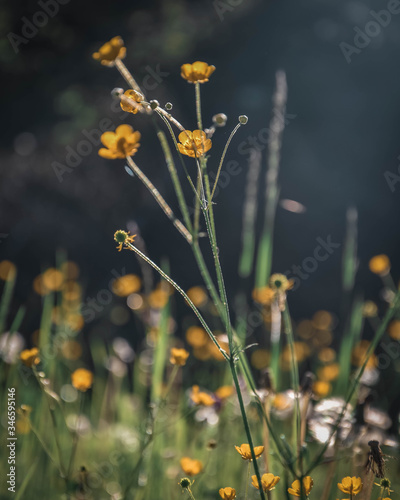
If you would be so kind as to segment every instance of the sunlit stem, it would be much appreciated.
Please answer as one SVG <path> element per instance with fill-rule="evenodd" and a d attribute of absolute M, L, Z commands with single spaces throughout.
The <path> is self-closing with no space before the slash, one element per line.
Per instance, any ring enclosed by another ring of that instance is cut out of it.
<path fill-rule="evenodd" d="M 300 458 L 301 448 L 301 416 L 299 400 L 300 392 L 299 376 L 297 359 L 296 357 L 294 339 L 292 325 L 287 300 L 285 300 L 283 315 L 283 322 L 288 344 L 289 345 L 291 361 L 291 382 L 295 397 L 295 405 L 294 444 L 294 448 L 297 449 L 297 457 Z"/>
<path fill-rule="evenodd" d="M 129 155 L 126 159 L 128 164 L 132 170 L 134 174 L 136 174 L 150 192 L 157 202 L 161 208 L 177 229 L 184 237 L 190 244 L 192 241 L 192 235 L 188 230 L 174 214 L 172 210 L 156 188 L 152 183 L 147 177 L 135 163 Z"/>
<path fill-rule="evenodd" d="M 195 90 L 196 110 L 198 128 L 199 130 L 203 130 L 202 122 L 201 105 L 200 87 L 200 83 L 196 82 L 195 85 Z"/>
<path fill-rule="evenodd" d="M 238 123 L 231 133 L 225 145 L 220 161 L 216 177 L 215 179 L 213 188 L 211 194 L 211 199 L 212 201 L 217 186 L 220 174 L 227 151 L 230 144 L 235 134 L 242 124 Z"/>
<path fill-rule="evenodd" d="M 230 358 L 226 352 L 222 349 L 213 333 L 211 331 L 204 319 L 194 304 L 188 296 L 178 284 L 174 281 L 158 266 L 150 259 L 137 248 L 129 242 L 125 242 L 125 246 L 133 251 L 152 267 L 170 284 L 181 294 L 193 311 L 199 320 L 201 324 L 208 334 L 213 342 L 219 350 L 223 357 L 229 362 Z"/>
<path fill-rule="evenodd" d="M 167 399 L 167 398 L 175 380 L 178 372 L 179 371 L 179 367 L 178 365 L 174 365 L 173 368 L 172 372 L 171 372 L 166 390 L 164 396 L 163 400 Z"/>
<path fill-rule="evenodd" d="M 132 75 L 126 67 L 122 60 L 117 58 L 115 61 L 115 66 L 120 73 L 121 75 L 132 89 L 144 96 L 145 95 L 142 91 L 141 89 Z"/>
<path fill-rule="evenodd" d="M 246 482 L 245 496 L 245 500 L 247 500 L 248 494 L 248 489 L 250 478 L 250 461 L 248 461 L 247 473 Z"/>

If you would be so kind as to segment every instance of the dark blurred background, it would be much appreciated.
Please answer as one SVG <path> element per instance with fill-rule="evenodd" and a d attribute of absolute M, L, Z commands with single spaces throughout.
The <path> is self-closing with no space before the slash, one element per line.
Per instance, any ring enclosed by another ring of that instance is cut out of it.
<path fill-rule="evenodd" d="M 194 88 L 180 77 L 180 64 L 201 60 L 218 67 L 208 84 L 202 85 L 203 121 L 208 127 L 215 112 L 227 113 L 228 125 L 214 136 L 211 168 L 216 169 L 224 144 L 240 113 L 249 116 L 248 126 L 240 128 L 226 159 L 238 161 L 244 171 L 219 193 L 215 208 L 221 252 L 230 297 L 244 284 L 236 277 L 240 246 L 242 207 L 248 156 L 239 152 L 238 145 L 268 127 L 276 70 L 286 70 L 289 92 L 280 177 L 281 198 L 299 201 L 308 210 L 298 214 L 278 207 L 273 272 L 284 272 L 313 254 L 318 237 L 343 244 L 347 208 L 355 206 L 359 214 L 357 287 L 370 299 L 379 299 L 380 281 L 368 271 L 368 259 L 376 254 L 387 253 L 393 262 L 393 275 L 398 278 L 400 269 L 396 259 L 399 242 L 400 185 L 395 182 L 399 164 L 400 97 L 399 88 L 400 14 L 380 15 L 382 26 L 367 24 L 392 2 L 375 0 L 353 1 L 316 0 L 263 2 L 256 0 L 189 1 L 181 0 L 115 2 L 64 0 L 57 13 L 29 39 L 21 40 L 23 28 L 44 6 L 36 1 L 2 2 L 0 20 L 1 25 L 0 54 L 2 91 L 1 178 L 1 224 L 0 259 L 10 259 L 18 265 L 17 300 L 23 303 L 32 298 L 32 280 L 47 266 L 55 264 L 56 249 L 62 249 L 81 267 L 81 278 L 89 297 L 109 284 L 112 270 L 140 273 L 139 265 L 129 252 L 116 253 L 113 232 L 136 221 L 150 256 L 157 262 L 167 255 L 173 277 L 185 288 L 201 283 L 195 267 L 190 250 L 142 185 L 125 172 L 123 160 L 103 160 L 94 146 L 75 169 L 58 179 L 52 165 L 56 162 L 66 165 L 67 146 L 73 149 L 107 117 L 116 126 L 126 121 L 142 132 L 142 145 L 135 159 L 178 213 L 178 209 L 161 150 L 149 119 L 115 112 L 110 90 L 127 86 L 115 69 L 103 67 L 90 55 L 113 36 L 121 35 L 128 49 L 125 62 L 140 84 L 149 84 L 148 97 L 174 104 L 174 114 L 191 129 L 195 128 Z M 318 309 L 340 310 L 341 245 L 291 296 L 292 312 L 296 318 L 309 316 Z M 391 172 L 393 185 L 389 187 L 386 172 Z M 266 152 L 264 148 L 262 182 L 264 178 Z M 159 83 L 153 78 L 156 73 L 163 75 Z"/>

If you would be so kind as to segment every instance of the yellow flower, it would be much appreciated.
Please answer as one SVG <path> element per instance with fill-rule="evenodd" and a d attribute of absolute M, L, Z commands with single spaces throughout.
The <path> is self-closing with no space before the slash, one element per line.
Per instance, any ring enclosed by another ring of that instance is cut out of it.
<path fill-rule="evenodd" d="M 288 488 L 288 493 L 299 498 L 301 495 L 301 487 L 300 482 L 299 480 L 295 480 L 292 484 L 291 488 Z M 307 476 L 303 478 L 303 487 L 305 495 L 308 496 L 313 486 L 313 479 L 309 476 Z"/>
<path fill-rule="evenodd" d="M 33 349 L 29 349 L 23 350 L 20 354 L 20 358 L 23 364 L 27 366 L 28 367 L 32 367 L 35 365 L 39 364 L 40 360 L 39 356 L 39 352 L 38 348 L 31 348 Z"/>
<path fill-rule="evenodd" d="M 235 445 L 235 448 L 245 461 L 246 460 L 252 460 L 251 450 L 249 444 L 243 444 L 239 447 Z M 254 453 L 257 460 L 260 457 L 264 450 L 264 446 L 257 446 L 255 447 L 254 448 Z"/>
<path fill-rule="evenodd" d="M 220 495 L 223 500 L 232 500 L 236 498 L 236 490 L 230 487 L 220 488 L 219 493 Z"/>
<path fill-rule="evenodd" d="M 213 397 L 209 394 L 205 392 L 200 391 L 198 385 L 194 385 L 192 388 L 191 396 L 190 396 L 192 400 L 196 405 L 211 406 L 215 403 L 215 401 Z"/>
<path fill-rule="evenodd" d="M 89 370 L 82 368 L 76 370 L 71 374 L 72 384 L 76 389 L 82 392 L 86 392 L 93 384 L 93 374 Z"/>
<path fill-rule="evenodd" d="M 203 469 L 203 465 L 201 461 L 200 460 L 192 459 L 188 457 L 183 457 L 180 461 L 180 465 L 182 469 L 187 475 L 192 476 L 199 474 L 202 470 Z"/>
<path fill-rule="evenodd" d="M 282 274 L 278 273 L 276 273 L 270 276 L 270 286 L 272 290 L 276 291 L 285 292 L 290 289 L 293 285 L 293 284 L 292 280 L 288 280 L 286 276 Z"/>
<path fill-rule="evenodd" d="M 116 128 L 115 132 L 109 131 L 104 132 L 101 137 L 101 142 L 107 148 L 101 148 L 98 152 L 99 156 L 108 159 L 123 159 L 127 157 L 134 156 L 140 146 L 139 142 L 141 137 L 140 132 L 136 131 L 129 125 L 123 124 Z"/>
<path fill-rule="evenodd" d="M 174 365 L 180 366 L 184 366 L 186 363 L 186 361 L 189 356 L 189 352 L 184 349 L 175 348 L 171 348 L 170 353 L 170 362 Z"/>
<path fill-rule="evenodd" d="M 383 254 L 380 254 L 370 259 L 369 263 L 369 267 L 370 271 L 376 274 L 381 275 L 385 275 L 389 272 L 390 268 L 390 261 L 387 255 Z"/>
<path fill-rule="evenodd" d="M 212 148 L 212 143 L 211 139 L 207 139 L 205 132 L 201 130 L 194 130 L 193 132 L 186 130 L 180 133 L 178 137 L 179 142 L 178 144 L 178 148 L 181 153 L 192 158 L 199 157 L 203 155 Z"/>
<path fill-rule="evenodd" d="M 274 476 L 274 474 L 270 473 L 262 474 L 261 481 L 263 491 L 270 491 L 274 489 L 275 489 L 275 485 L 279 482 L 280 478 L 279 476 Z M 255 488 L 259 489 L 259 484 L 256 475 L 252 475 L 252 484 Z"/>
<path fill-rule="evenodd" d="M 128 274 L 115 279 L 112 284 L 112 289 L 113 293 L 121 297 L 126 297 L 133 293 L 138 292 L 141 287 L 141 281 L 139 277 L 133 274 Z"/>
<path fill-rule="evenodd" d="M 11 262 L 7 260 L 3 260 L 5 261 L 0 262 L 0 279 L 4 281 L 11 281 L 15 278 L 16 274 L 16 266 Z"/>
<path fill-rule="evenodd" d="M 190 298 L 196 307 L 199 307 L 204 306 L 208 299 L 207 295 L 205 291 L 202 287 L 198 286 L 197 286 L 190 288 L 187 292 L 188 297 Z"/>
<path fill-rule="evenodd" d="M 139 102 L 140 104 L 143 98 L 138 92 L 132 89 L 131 89 L 124 91 L 124 96 L 138 103 L 137 107 L 132 103 L 126 101 L 122 99 L 120 103 L 122 110 L 135 114 L 139 111 Z"/>
<path fill-rule="evenodd" d="M 388 333 L 391 338 L 398 341 L 400 340 L 400 320 L 398 320 L 396 319 L 391 322 L 388 328 Z"/>
<path fill-rule="evenodd" d="M 198 326 L 193 326 L 188 328 L 186 332 L 186 339 L 189 344 L 194 347 L 202 347 L 206 345 L 208 340 L 208 336 L 205 330 L 202 328 Z"/>
<path fill-rule="evenodd" d="M 356 495 L 361 492 L 363 485 L 360 477 L 352 477 L 348 476 L 343 478 L 341 483 L 338 483 L 338 488 L 344 493 L 351 495 Z"/>
<path fill-rule="evenodd" d="M 209 81 L 209 78 L 216 68 L 212 65 L 208 65 L 206 62 L 197 61 L 192 64 L 185 64 L 181 66 L 181 76 L 190 83 L 204 83 Z"/>
<path fill-rule="evenodd" d="M 233 387 L 228 385 L 229 386 L 222 386 L 218 388 L 215 392 L 215 395 L 218 399 L 223 400 L 229 397 L 234 393 L 234 389 Z"/>
<path fill-rule="evenodd" d="M 275 293 L 273 289 L 267 286 L 264 287 L 256 288 L 255 288 L 252 293 L 253 300 L 257 303 L 264 305 L 270 305 L 274 299 Z"/>
<path fill-rule="evenodd" d="M 124 244 L 128 242 L 132 244 L 136 235 L 134 235 L 130 236 L 130 232 L 129 231 L 127 232 L 123 230 L 117 230 L 114 235 L 114 239 L 118 244 L 117 248 L 119 252 L 120 251 L 121 251 Z"/>
<path fill-rule="evenodd" d="M 114 65 L 116 59 L 123 59 L 126 54 L 126 49 L 124 46 L 124 42 L 120 36 L 116 36 L 99 48 L 98 52 L 92 54 L 93 59 L 98 60 L 104 65 L 110 66 Z"/>
<path fill-rule="evenodd" d="M 331 385 L 329 382 L 323 381 L 320 380 L 315 382 L 312 387 L 314 394 L 319 397 L 322 398 L 327 396 L 331 390 Z"/>

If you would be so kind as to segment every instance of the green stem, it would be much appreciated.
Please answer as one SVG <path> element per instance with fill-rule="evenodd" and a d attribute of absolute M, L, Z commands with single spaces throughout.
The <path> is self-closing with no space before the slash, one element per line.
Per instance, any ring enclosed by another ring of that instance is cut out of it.
<path fill-rule="evenodd" d="M 250 478 L 250 461 L 248 461 L 247 473 L 246 482 L 245 496 L 245 500 L 247 500 L 248 493 L 248 489 Z"/>
<path fill-rule="evenodd" d="M 204 319 L 194 304 L 189 297 L 178 284 L 174 281 L 158 266 L 150 259 L 131 243 L 125 242 L 126 247 L 127 247 L 133 251 L 138 255 L 154 269 L 170 284 L 181 294 L 191 308 L 210 337 L 213 342 L 227 361 L 229 361 L 230 358 L 224 350 L 220 346 L 217 339 L 211 331 Z"/>
<path fill-rule="evenodd" d="M 80 419 L 83 409 L 83 404 L 84 400 L 83 395 L 79 390 L 78 392 L 79 404 L 79 408 L 78 415 L 76 419 L 76 426 L 73 438 L 73 444 L 71 454 L 67 471 L 67 479 L 70 476 L 73 464 L 77 449 L 77 447 L 79 439 L 79 434 L 78 432 L 80 423 Z"/>
<path fill-rule="evenodd" d="M 201 104 L 200 89 L 200 85 L 197 81 L 195 84 L 195 91 L 196 107 L 196 111 L 198 128 L 199 130 L 203 130 L 202 122 L 201 109 Z"/>

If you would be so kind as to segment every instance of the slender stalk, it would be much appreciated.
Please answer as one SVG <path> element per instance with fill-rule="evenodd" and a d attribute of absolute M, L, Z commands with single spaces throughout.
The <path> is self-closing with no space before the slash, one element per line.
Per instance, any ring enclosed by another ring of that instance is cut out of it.
<path fill-rule="evenodd" d="M 188 304 L 192 309 L 202 325 L 220 352 L 228 362 L 230 358 L 224 350 L 222 349 L 213 333 L 211 331 L 204 319 L 196 307 L 188 296 L 178 284 L 174 281 L 158 266 L 150 259 L 145 255 L 136 247 L 129 242 L 125 242 L 126 247 L 127 247 L 133 251 L 152 267 L 170 284 L 181 294 Z"/>
<path fill-rule="evenodd" d="M 247 474 L 246 481 L 245 496 L 245 500 L 247 500 L 248 494 L 248 490 L 250 478 L 250 461 L 248 461 Z"/>
<path fill-rule="evenodd" d="M 238 123 L 231 133 L 225 145 L 220 161 L 213 187 L 210 198 L 211 200 L 212 201 L 218 182 L 221 170 L 222 170 L 223 162 L 225 158 L 228 148 L 235 134 L 240 127 L 242 123 Z"/>
<path fill-rule="evenodd" d="M 147 177 L 135 163 L 131 157 L 127 156 L 126 158 L 127 162 L 132 170 L 139 178 L 150 192 L 164 212 L 178 230 L 186 240 L 190 243 L 192 242 L 192 236 L 186 227 L 177 219 L 172 210 L 157 189 Z"/>
<path fill-rule="evenodd" d="M 201 83 L 196 82 L 195 85 L 195 90 L 196 110 L 198 128 L 199 130 L 203 130 L 202 122 L 201 107 L 200 85 L 200 84 Z"/>
<path fill-rule="evenodd" d="M 75 456 L 76 455 L 77 447 L 79 439 L 79 434 L 78 432 L 80 423 L 80 419 L 83 409 L 83 405 L 84 401 L 83 394 L 79 391 L 78 390 L 79 404 L 79 409 L 78 414 L 76 420 L 76 426 L 73 438 L 73 442 L 71 454 L 67 471 L 67 479 L 70 476 Z"/>
<path fill-rule="evenodd" d="M 143 96 L 145 95 L 142 91 L 140 87 L 121 59 L 116 59 L 115 62 L 115 66 L 120 73 L 121 75 L 132 89 L 139 93 Z"/>

